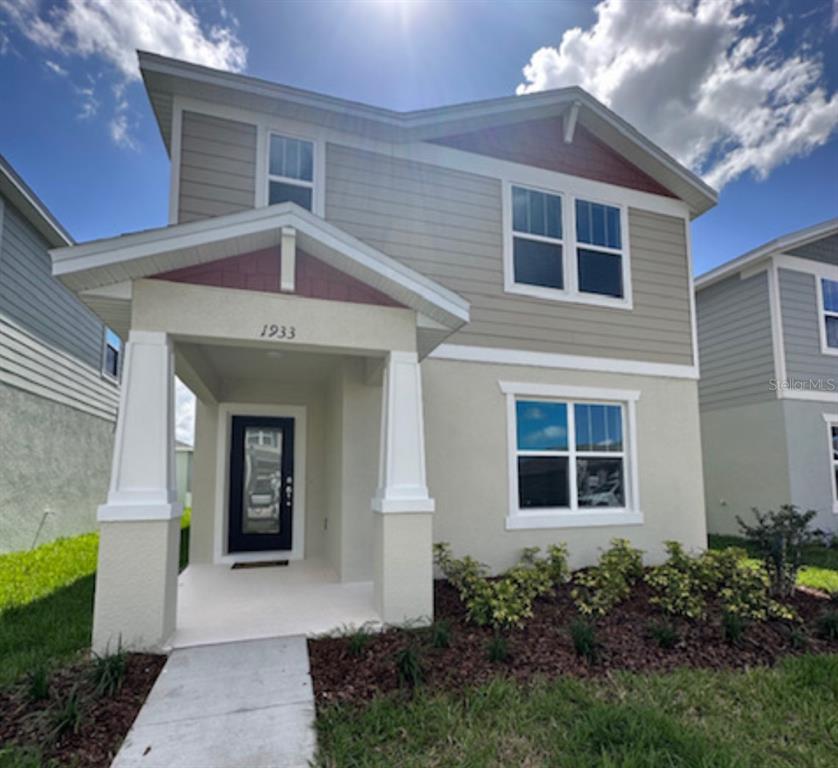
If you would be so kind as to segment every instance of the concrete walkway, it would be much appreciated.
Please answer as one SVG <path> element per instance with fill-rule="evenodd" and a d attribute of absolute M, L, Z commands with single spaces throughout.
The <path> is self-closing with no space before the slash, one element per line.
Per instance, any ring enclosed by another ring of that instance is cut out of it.
<path fill-rule="evenodd" d="M 315 753 L 314 703 L 306 641 L 304 636 L 287 637 L 184 648 L 173 651 L 140 712 L 112 766 L 118 768 L 295 768 L 310 765 Z"/>

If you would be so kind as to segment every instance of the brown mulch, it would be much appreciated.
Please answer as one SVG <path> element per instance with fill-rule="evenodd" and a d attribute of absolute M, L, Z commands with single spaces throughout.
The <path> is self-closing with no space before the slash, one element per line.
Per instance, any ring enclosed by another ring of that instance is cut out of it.
<path fill-rule="evenodd" d="M 39 747 L 45 760 L 53 760 L 62 765 L 96 768 L 108 768 L 165 662 L 166 656 L 146 654 L 127 654 L 125 676 L 121 689 L 111 697 L 96 695 L 92 674 L 93 663 L 87 659 L 70 664 L 53 672 L 49 679 L 49 697 L 43 701 L 31 702 L 27 680 L 0 691 L 0 749 L 13 745 L 21 747 Z M 76 686 L 82 713 L 78 732 L 53 736 L 54 713 Z"/>
<path fill-rule="evenodd" d="M 533 616 L 522 629 L 508 632 L 509 661 L 495 664 L 488 660 L 487 645 L 493 633 L 490 628 L 474 626 L 466 621 L 465 610 L 455 589 L 445 581 L 435 582 L 435 620 L 450 623 L 451 641 L 449 649 L 433 649 L 426 631 L 393 629 L 370 637 L 360 654 L 352 655 L 347 636 L 309 640 L 310 663 L 318 706 L 334 702 L 361 702 L 400 688 L 395 664 L 397 653 L 411 644 L 419 648 L 426 689 L 456 690 L 468 685 L 478 685 L 501 675 L 523 682 L 563 675 L 585 678 L 604 675 L 612 671 L 663 672 L 681 668 L 729 669 L 772 665 L 784 656 L 799 653 L 838 653 L 838 642 L 818 639 L 813 628 L 818 616 L 831 607 L 828 596 L 798 590 L 787 602 L 797 611 L 802 623 L 800 628 L 806 635 L 805 649 L 796 644 L 788 623 L 776 621 L 749 623 L 739 646 L 733 646 L 724 640 L 720 611 L 711 607 L 706 621 L 671 620 L 649 603 L 649 589 L 644 583 L 635 587 L 630 598 L 594 624 L 600 648 L 596 663 L 591 664 L 576 654 L 567 628 L 578 616 L 566 584 L 536 603 Z M 676 627 L 681 638 L 673 649 L 664 650 L 648 635 L 648 625 L 666 619 Z"/>

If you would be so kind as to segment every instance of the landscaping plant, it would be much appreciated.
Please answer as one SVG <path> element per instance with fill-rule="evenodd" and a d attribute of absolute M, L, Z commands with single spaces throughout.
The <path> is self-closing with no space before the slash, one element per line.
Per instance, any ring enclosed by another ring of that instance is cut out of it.
<path fill-rule="evenodd" d="M 49 695 L 49 677 L 46 668 L 40 664 L 27 674 L 27 691 L 29 699 L 34 702 L 46 700 Z"/>
<path fill-rule="evenodd" d="M 94 653 L 92 674 L 96 695 L 111 697 L 121 690 L 125 677 L 127 657 L 120 642 L 115 653 L 111 654 L 106 653 L 102 655 Z"/>
<path fill-rule="evenodd" d="M 398 652 L 396 659 L 396 669 L 400 685 L 411 688 L 415 688 L 421 684 L 424 678 L 425 673 L 421 661 L 419 650 L 417 646 L 410 644 Z"/>
<path fill-rule="evenodd" d="M 725 640 L 732 645 L 740 645 L 743 638 L 747 623 L 746 619 L 741 615 L 725 611 L 722 617 L 722 627 Z"/>
<path fill-rule="evenodd" d="M 802 513 L 795 505 L 784 505 L 776 512 L 770 509 L 766 514 L 755 508 L 751 509 L 757 521 L 753 526 L 747 524 L 737 515 L 737 521 L 744 535 L 754 546 L 762 558 L 771 580 L 771 591 L 774 596 L 784 598 L 791 595 L 795 587 L 797 575 L 802 563 L 804 547 L 815 540 L 815 535 L 808 528 L 810 522 L 817 514 L 813 509 Z"/>
<path fill-rule="evenodd" d="M 481 626 L 489 625 L 498 630 L 522 626 L 524 620 L 533 616 L 533 603 L 537 597 L 547 594 L 568 577 L 567 552 L 565 545 L 553 545 L 548 548 L 546 557 L 538 557 L 539 548 L 528 548 L 524 550 L 520 562 L 497 578 L 490 579 L 488 567 L 469 556 L 459 559 L 453 558 L 449 545 L 445 543 L 439 543 L 434 546 L 435 562 L 449 581 L 457 590 L 466 608 L 470 620 Z"/>
<path fill-rule="evenodd" d="M 662 621 L 650 623 L 647 628 L 647 634 L 652 639 L 663 649 L 670 650 L 676 646 L 679 639 L 679 635 L 677 629 L 669 622 Z"/>
<path fill-rule="evenodd" d="M 433 623 L 429 629 L 430 641 L 433 648 L 440 649 L 450 648 L 452 631 L 450 622 L 442 620 Z"/>
<path fill-rule="evenodd" d="M 369 633 L 362 627 L 352 632 L 349 636 L 348 645 L 349 653 L 354 656 L 361 656 L 370 639 Z"/>
<path fill-rule="evenodd" d="M 816 624 L 816 631 L 821 638 L 829 640 L 834 640 L 838 639 L 838 610 L 831 609 L 827 611 L 818 618 Z"/>
<path fill-rule="evenodd" d="M 507 639 L 499 632 L 495 632 L 487 645 L 488 657 L 492 663 L 502 663 L 508 661 L 510 656 Z"/>
<path fill-rule="evenodd" d="M 599 645 L 596 636 L 596 631 L 594 626 L 590 621 L 583 619 L 576 619 L 570 624 L 569 631 L 573 643 L 574 649 L 579 656 L 586 659 L 589 663 L 594 663 L 598 655 Z"/>
<path fill-rule="evenodd" d="M 632 547 L 627 539 L 612 539 L 610 548 L 601 555 L 598 565 L 576 573 L 573 578 L 574 587 L 570 593 L 578 609 L 584 616 L 602 616 L 628 597 L 632 587 L 643 574 L 642 552 Z"/>
<path fill-rule="evenodd" d="M 52 738 L 57 739 L 68 733 L 78 734 L 82 721 L 82 707 L 77 685 L 70 690 L 68 694 L 51 709 L 50 720 Z"/>

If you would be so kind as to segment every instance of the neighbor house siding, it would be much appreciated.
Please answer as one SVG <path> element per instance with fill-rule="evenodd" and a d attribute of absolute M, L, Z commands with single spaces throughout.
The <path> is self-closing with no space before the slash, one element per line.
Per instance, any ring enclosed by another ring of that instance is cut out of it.
<path fill-rule="evenodd" d="M 838 234 L 831 236 L 788 251 L 789 255 L 795 256 L 834 265 L 838 265 Z"/>
<path fill-rule="evenodd" d="M 777 394 L 770 389 L 770 381 L 775 375 L 767 272 L 763 272 L 743 280 L 737 274 L 698 292 L 696 304 L 701 376 L 699 384 L 699 393 L 702 410 L 723 408 L 775 399 Z"/>
<path fill-rule="evenodd" d="M 818 279 L 815 275 L 781 268 L 779 272 L 780 298 L 787 378 L 807 381 L 813 378 L 825 379 L 838 377 L 838 357 L 824 354 L 821 349 L 820 323 L 824 320 L 819 316 L 817 296 Z"/>
<path fill-rule="evenodd" d="M 178 223 L 184 223 L 254 208 L 255 202 L 256 146 L 257 135 L 256 126 L 196 113 L 184 111 L 182 117 L 181 159 L 179 181 Z"/>
<path fill-rule="evenodd" d="M 692 364 L 688 262 L 684 220 L 630 208 L 629 221 L 634 307 L 631 311 L 530 298 L 505 293 L 502 260 L 502 205 L 500 180 L 329 144 L 326 153 L 326 218 L 363 241 L 459 293 L 471 304 L 471 323 L 448 340 L 453 343 L 688 365 Z"/>
<path fill-rule="evenodd" d="M 52 277 L 47 242 L 7 201 L 3 201 L 3 224 L 0 233 L 0 382 L 109 421 L 115 419 L 118 402 L 118 386 L 101 375 L 104 325 L 63 286 Z"/>

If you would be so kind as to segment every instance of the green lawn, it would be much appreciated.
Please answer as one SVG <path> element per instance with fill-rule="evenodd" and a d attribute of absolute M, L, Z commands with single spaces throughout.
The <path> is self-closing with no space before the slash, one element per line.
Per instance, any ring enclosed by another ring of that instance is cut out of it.
<path fill-rule="evenodd" d="M 830 768 L 838 764 L 838 656 L 790 658 L 776 668 L 737 672 L 682 671 L 652 676 L 621 674 L 595 681 L 562 679 L 526 688 L 502 679 L 477 689 L 456 693 L 382 698 L 362 709 L 342 705 L 326 709 L 317 716 L 321 766 L 428 768 L 432 766 L 553 766 L 557 768 L 791 768 Z"/>
<path fill-rule="evenodd" d="M 31 551 L 13 553 L 0 556 L 0 687 L 41 665 L 52 666 L 71 657 L 89 646 L 92 624 L 92 614 L 98 534 L 92 533 L 45 544 Z M 181 543 L 181 568 L 188 562 L 189 510 L 183 516 Z"/>
<path fill-rule="evenodd" d="M 818 545 L 810 545 L 805 548 L 803 561 L 805 565 L 798 577 L 799 584 L 822 590 L 834 594 L 838 594 L 838 548 L 828 548 Z M 708 537 L 710 549 L 720 549 L 730 547 L 739 547 L 747 550 L 752 557 L 757 558 L 756 550 L 747 540 L 732 536 L 710 535 Z"/>

